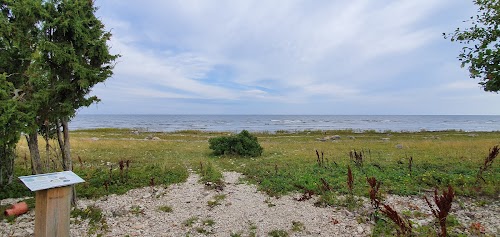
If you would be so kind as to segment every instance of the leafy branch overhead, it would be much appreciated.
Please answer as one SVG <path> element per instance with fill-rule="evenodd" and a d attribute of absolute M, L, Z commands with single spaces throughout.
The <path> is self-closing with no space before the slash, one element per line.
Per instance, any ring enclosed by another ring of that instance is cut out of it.
<path fill-rule="evenodd" d="M 476 16 L 472 16 L 469 20 L 463 22 L 470 24 L 471 26 L 465 29 L 457 28 L 454 32 L 449 34 L 443 33 L 443 37 L 448 38 L 453 42 L 457 41 L 464 45 L 461 52 L 458 57 L 461 62 L 462 67 L 468 66 L 469 74 L 472 79 L 480 79 L 479 83 L 485 91 L 492 92 L 498 92 L 500 89 L 500 43 L 499 41 L 500 31 L 499 27 L 500 23 L 500 18 L 499 14 L 500 8 L 500 1 L 496 0 L 474 0 L 473 2 L 478 8 Z"/>

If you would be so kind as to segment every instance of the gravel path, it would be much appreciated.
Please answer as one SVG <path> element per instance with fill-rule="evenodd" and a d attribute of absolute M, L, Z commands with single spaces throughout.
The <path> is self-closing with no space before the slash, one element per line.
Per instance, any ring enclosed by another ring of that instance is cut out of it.
<path fill-rule="evenodd" d="M 367 216 L 372 211 L 367 199 L 359 210 L 352 212 L 342 208 L 322 208 L 314 206 L 314 199 L 299 202 L 295 200 L 299 194 L 285 196 L 278 199 L 270 197 L 257 190 L 257 186 L 240 183 L 241 174 L 234 172 L 224 172 L 225 184 L 224 190 L 208 190 L 205 185 L 198 182 L 199 176 L 192 173 L 185 183 L 172 185 L 165 189 L 157 187 L 153 189 L 149 187 L 132 190 L 123 195 L 113 195 L 97 200 L 80 200 L 78 206 L 83 209 L 93 205 L 102 209 L 105 222 L 88 225 L 90 221 L 72 218 L 71 236 L 89 236 L 89 232 L 102 233 L 107 236 L 267 236 L 272 231 L 285 231 L 290 236 L 370 236 L 372 225 Z M 500 212 L 499 203 L 495 202 L 484 205 L 475 205 L 473 200 L 459 200 L 460 206 L 454 202 L 452 213 L 461 222 L 463 234 L 472 235 L 470 226 L 474 223 L 481 223 L 479 231 L 492 236 L 499 234 L 500 221 L 498 217 Z M 432 222 L 429 209 L 421 197 L 386 196 L 386 202 L 394 206 L 396 210 L 405 210 L 415 213 L 424 213 L 413 217 L 416 224 L 426 224 Z M 34 210 L 17 218 L 13 225 L 6 221 L 0 222 L 0 236 L 32 236 L 34 224 Z M 2 204 L 14 202 L 18 200 L 2 200 Z M 165 208 L 169 207 L 173 210 L 162 211 L 161 207 Z"/>

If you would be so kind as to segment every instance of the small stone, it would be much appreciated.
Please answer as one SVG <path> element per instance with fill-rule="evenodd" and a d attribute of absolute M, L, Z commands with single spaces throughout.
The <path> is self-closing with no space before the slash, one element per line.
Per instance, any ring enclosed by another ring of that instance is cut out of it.
<path fill-rule="evenodd" d="M 91 140 L 94 141 L 98 141 L 100 139 L 96 137 L 92 137 Z"/>
<path fill-rule="evenodd" d="M 403 145 L 401 144 L 397 144 L 395 147 L 398 149 L 403 149 Z"/>
<path fill-rule="evenodd" d="M 364 230 L 360 225 L 359 227 L 358 225 L 357 230 L 358 233 L 362 233 Z"/>
<path fill-rule="evenodd" d="M 162 140 L 158 137 L 154 137 L 150 140 L 156 140 L 154 141 Z"/>
<path fill-rule="evenodd" d="M 151 194 L 149 193 L 146 194 L 141 197 L 146 198 L 150 198 L 151 196 Z"/>
<path fill-rule="evenodd" d="M 472 219 L 475 219 L 476 217 L 476 215 L 475 214 L 471 212 L 468 212 L 464 214 L 466 215 L 466 216 Z"/>
<path fill-rule="evenodd" d="M 30 227 L 30 223 L 24 222 L 20 222 L 16 225 L 18 225 L 18 227 L 23 229 L 28 227 L 29 225 Z"/>
<path fill-rule="evenodd" d="M 29 235 L 33 235 L 34 234 L 34 230 L 30 228 L 27 228 L 25 229 L 26 231 Z"/>
<path fill-rule="evenodd" d="M 129 212 L 125 209 L 121 208 L 116 210 L 111 211 L 112 215 L 115 216 L 123 216 L 127 214 Z"/>
<path fill-rule="evenodd" d="M 146 226 L 143 224 L 138 223 L 134 225 L 133 224 L 132 228 L 138 230 L 142 229 Z"/>

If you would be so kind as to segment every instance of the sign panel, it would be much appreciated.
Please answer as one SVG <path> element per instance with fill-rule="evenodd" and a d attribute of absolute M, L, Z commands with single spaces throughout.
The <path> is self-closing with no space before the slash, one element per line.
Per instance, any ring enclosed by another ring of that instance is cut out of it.
<path fill-rule="evenodd" d="M 77 175 L 71 171 L 65 171 L 59 172 L 42 174 L 27 176 L 20 176 L 19 178 L 31 191 L 35 191 L 48 189 L 58 187 L 67 186 L 79 183 L 86 182 Z"/>

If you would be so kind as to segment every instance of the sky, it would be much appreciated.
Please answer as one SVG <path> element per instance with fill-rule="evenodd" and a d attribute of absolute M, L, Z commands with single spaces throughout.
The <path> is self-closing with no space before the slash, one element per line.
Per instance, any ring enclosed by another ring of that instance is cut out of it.
<path fill-rule="evenodd" d="M 471 0 L 350 0 L 275 0 L 269 1 L 225 0 L 170 0 L 166 1 L 154 0 L 131 1 L 121 0 L 96 0 L 97 15 L 113 35 L 109 43 L 112 53 L 122 55 L 116 62 L 113 76 L 94 88 L 91 95 L 97 95 L 102 102 L 80 110 L 78 114 L 223 114 L 374 115 L 490 115 L 500 115 L 500 94 L 485 92 L 460 64 L 457 58 L 462 46 L 443 38 L 442 34 L 452 32 L 458 27 L 467 27 L 465 21 L 477 11 Z"/>

